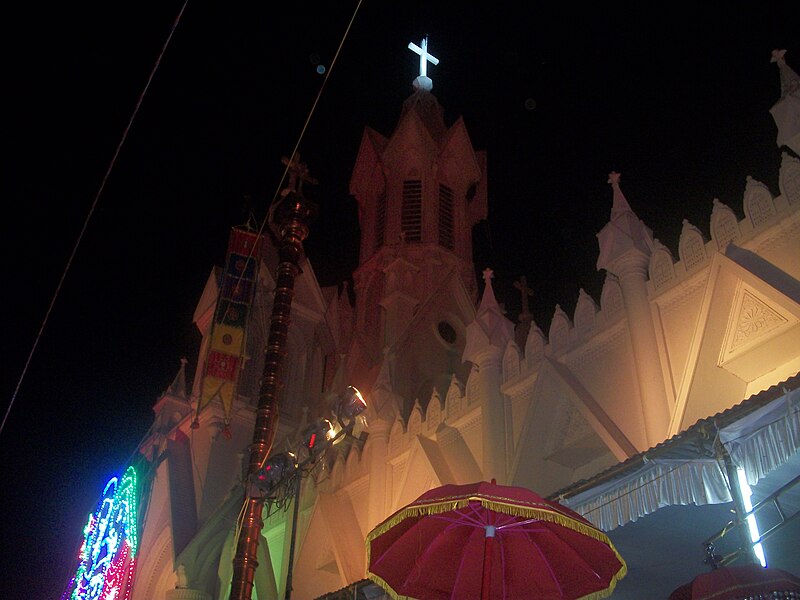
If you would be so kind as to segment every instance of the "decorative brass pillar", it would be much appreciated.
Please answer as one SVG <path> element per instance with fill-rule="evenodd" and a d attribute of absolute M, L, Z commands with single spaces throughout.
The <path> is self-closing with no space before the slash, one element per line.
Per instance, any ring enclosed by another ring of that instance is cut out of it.
<path fill-rule="evenodd" d="M 283 192 L 272 218 L 273 224 L 277 226 L 280 239 L 279 258 L 268 342 L 265 351 L 265 359 L 247 475 L 253 475 L 269 456 L 276 433 L 279 416 L 279 395 L 282 386 L 281 369 L 285 355 L 294 289 L 295 278 L 300 271 L 300 262 L 304 255 L 303 242 L 308 234 L 308 222 L 316 207 L 302 195 L 302 181 L 315 182 L 308 175 L 307 169 L 296 156 L 292 161 L 283 160 L 290 172 L 290 185 Z M 247 496 L 241 530 L 236 544 L 230 600 L 251 600 L 257 561 L 257 550 L 263 526 L 262 514 L 265 498 Z"/>

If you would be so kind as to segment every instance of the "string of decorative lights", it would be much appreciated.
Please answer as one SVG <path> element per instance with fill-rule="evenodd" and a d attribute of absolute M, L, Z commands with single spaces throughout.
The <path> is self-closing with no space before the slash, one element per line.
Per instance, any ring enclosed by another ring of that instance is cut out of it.
<path fill-rule="evenodd" d="M 114 477 L 109 480 L 94 513 L 89 516 L 84 532 L 84 541 L 81 547 L 77 571 L 63 595 L 61 600 L 97 600 L 111 598 L 118 600 L 128 600 L 131 594 L 138 542 L 138 505 L 137 501 L 138 489 L 136 469 L 128 467 L 121 479 Z"/>

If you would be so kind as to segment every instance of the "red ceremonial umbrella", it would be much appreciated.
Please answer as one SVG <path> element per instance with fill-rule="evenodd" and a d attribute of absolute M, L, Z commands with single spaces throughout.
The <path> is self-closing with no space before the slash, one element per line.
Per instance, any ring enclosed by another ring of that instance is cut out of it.
<path fill-rule="evenodd" d="M 711 571 L 697 576 L 692 581 L 681 586 L 671 593 L 668 600 L 741 600 L 747 598 L 767 597 L 771 599 L 800 598 L 800 578 L 780 569 L 764 568 L 757 564 L 746 564 L 737 566 L 719 567 Z"/>
<path fill-rule="evenodd" d="M 368 577 L 396 599 L 453 600 L 598 599 L 608 597 L 626 572 L 625 563 L 606 535 L 577 513 L 557 503 L 548 501 L 526 488 L 497 485 L 494 481 L 463 485 L 445 485 L 429 491 L 376 526 L 367 536 Z"/>

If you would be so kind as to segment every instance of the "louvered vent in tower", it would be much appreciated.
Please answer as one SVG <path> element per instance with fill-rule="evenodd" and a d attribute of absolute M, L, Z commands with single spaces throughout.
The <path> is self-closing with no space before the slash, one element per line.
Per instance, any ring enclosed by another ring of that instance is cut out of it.
<path fill-rule="evenodd" d="M 453 191 L 446 185 L 440 183 L 439 190 L 439 221 L 438 225 L 439 235 L 439 241 L 442 246 L 450 250 L 454 250 L 454 226 L 453 203 Z"/>
<path fill-rule="evenodd" d="M 387 205 L 387 199 L 385 194 L 383 194 L 377 199 L 376 208 L 375 231 L 375 250 L 377 250 L 384 245 L 385 238 Z"/>
<path fill-rule="evenodd" d="M 401 234 L 405 242 L 419 242 L 422 238 L 422 182 L 419 180 L 407 180 L 403 182 L 403 194 L 401 224 Z"/>

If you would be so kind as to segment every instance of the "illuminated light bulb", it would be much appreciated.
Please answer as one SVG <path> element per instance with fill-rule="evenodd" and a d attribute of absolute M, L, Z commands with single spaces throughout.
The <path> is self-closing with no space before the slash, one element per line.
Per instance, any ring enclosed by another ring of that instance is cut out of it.
<path fill-rule="evenodd" d="M 750 513 L 753 507 L 751 499 L 752 493 L 751 489 L 747 481 L 746 475 L 743 469 L 739 467 L 737 469 L 738 483 L 742 496 L 746 512 Z M 749 514 L 747 517 L 748 528 L 751 540 L 754 542 L 760 538 L 760 534 L 756 520 L 755 514 Z M 759 561 L 762 567 L 767 567 L 765 554 L 762 546 L 759 542 L 752 546 L 755 554 Z"/>

